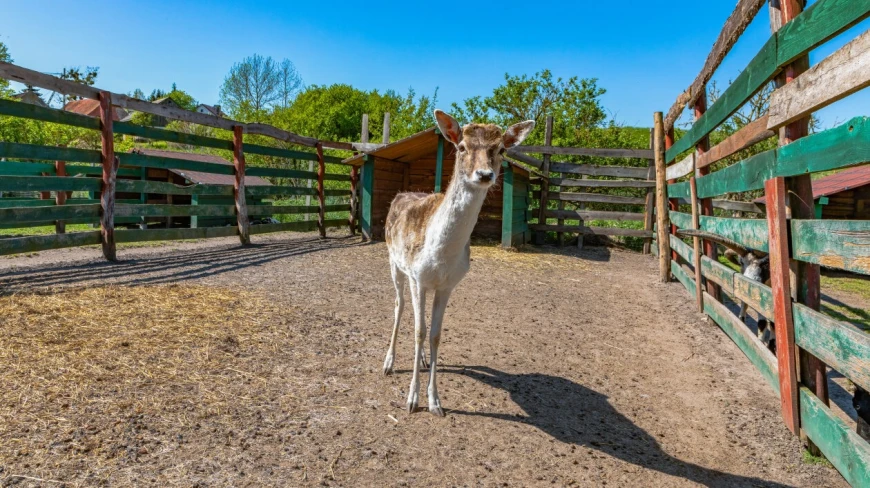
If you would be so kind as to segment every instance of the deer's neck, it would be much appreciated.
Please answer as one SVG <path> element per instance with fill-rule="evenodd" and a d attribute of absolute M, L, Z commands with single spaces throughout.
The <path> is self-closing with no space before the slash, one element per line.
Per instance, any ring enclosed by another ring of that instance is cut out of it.
<path fill-rule="evenodd" d="M 454 176 L 440 205 L 430 221 L 426 234 L 426 247 L 433 252 L 447 256 L 459 254 L 465 250 L 486 196 L 487 189 L 470 188 L 455 176 Z"/>

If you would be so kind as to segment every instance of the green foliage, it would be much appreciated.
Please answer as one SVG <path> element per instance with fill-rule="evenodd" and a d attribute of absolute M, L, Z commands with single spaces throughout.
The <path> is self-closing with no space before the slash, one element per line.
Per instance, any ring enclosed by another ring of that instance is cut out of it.
<path fill-rule="evenodd" d="M 61 74 L 58 76 L 62 79 L 89 86 L 94 86 L 99 73 L 99 67 L 93 67 L 89 66 L 84 69 L 77 67 L 63 68 Z M 64 103 L 75 100 L 82 98 L 74 95 L 73 95 L 65 95 L 63 98 Z"/>
<path fill-rule="evenodd" d="M 232 66 L 221 87 L 220 94 L 221 102 L 234 119 L 245 121 L 262 121 L 271 108 L 279 107 L 285 108 L 289 106 L 295 95 L 302 85 L 302 79 L 292 62 L 286 59 L 279 63 L 272 58 L 255 54 Z"/>
<path fill-rule="evenodd" d="M 89 149 L 98 149 L 100 145 L 99 133 L 95 131 L 63 125 L 7 116 L 0 116 L 0 141 L 31 144 L 56 146 L 75 147 Z"/>
<path fill-rule="evenodd" d="M 0 42 L 0 61 L 12 63 L 13 61 L 7 47 L 3 42 Z M 9 96 L 13 93 L 10 89 L 10 85 L 8 81 L 4 79 L 0 79 L 0 98 Z"/>
<path fill-rule="evenodd" d="M 181 108 L 192 111 L 200 104 L 193 96 L 182 90 L 178 89 L 175 83 L 173 83 L 170 91 L 166 92 L 160 89 L 156 89 L 152 90 L 151 94 L 145 97 L 144 92 L 138 88 L 131 93 L 132 97 L 153 102 L 166 98 L 170 99 Z M 153 126 L 157 125 L 158 116 L 151 114 L 140 112 L 133 113 L 132 122 L 140 125 L 149 126 Z"/>

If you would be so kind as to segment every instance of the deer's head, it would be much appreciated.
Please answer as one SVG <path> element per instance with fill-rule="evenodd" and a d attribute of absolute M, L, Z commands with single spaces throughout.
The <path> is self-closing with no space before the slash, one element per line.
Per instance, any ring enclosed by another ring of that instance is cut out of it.
<path fill-rule="evenodd" d="M 529 134 L 536 124 L 532 119 L 513 125 L 504 131 L 498 126 L 490 124 L 471 124 L 461 127 L 455 119 L 441 110 L 435 110 L 434 114 L 439 129 L 444 138 L 456 147 L 456 163 L 454 177 L 457 181 L 473 188 L 488 189 L 497 180 L 505 151 L 520 144 Z"/>

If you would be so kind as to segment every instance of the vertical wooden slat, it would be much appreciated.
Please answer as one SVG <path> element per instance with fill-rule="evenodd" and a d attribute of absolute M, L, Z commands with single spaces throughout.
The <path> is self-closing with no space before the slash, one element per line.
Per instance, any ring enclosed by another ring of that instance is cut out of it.
<path fill-rule="evenodd" d="M 318 173 L 317 188 L 319 209 L 318 218 L 318 227 L 321 238 L 326 238 L 325 217 L 325 199 L 324 188 L 325 164 L 323 152 L 323 148 L 321 143 L 316 143 L 316 149 L 318 160 Z"/>
<path fill-rule="evenodd" d="M 585 236 L 584 232 L 578 234 L 577 248 L 582 250 L 584 246 Z M 586 203 L 581 201 L 578 205 L 578 210 L 586 210 Z M 581 177 L 582 180 L 588 179 L 588 175 L 583 174 Z M 585 225 L 585 221 L 581 218 L 579 222 L 581 226 Z M 656 178 L 654 174 L 655 169 L 653 165 L 652 172 L 653 174 L 651 178 L 652 179 Z M 651 192 L 650 195 L 652 195 L 654 201 L 654 193 Z M 654 159 L 653 162 L 654 165 Z"/>
<path fill-rule="evenodd" d="M 675 141 L 675 133 L 673 127 L 665 133 L 665 150 L 671 149 Z M 673 211 L 679 211 L 679 203 L 677 199 L 668 199 L 668 210 Z M 671 260 L 678 261 L 679 259 L 679 255 L 675 250 L 671 250 Z M 677 230 L 676 225 L 671 225 L 669 231 L 670 235 L 675 235 Z M 667 180 L 667 184 L 671 184 L 676 182 L 676 180 Z"/>
<path fill-rule="evenodd" d="M 655 112 L 654 117 L 654 150 L 656 170 L 656 214 L 658 251 L 661 282 L 666 283 L 670 280 L 671 259 L 669 238 L 670 222 L 668 210 L 667 187 L 665 156 L 665 132 L 662 112 Z"/>
<path fill-rule="evenodd" d="M 774 310 L 774 317 L 782 413 L 786 425 L 795 435 L 799 434 L 800 422 L 799 416 L 795 337 L 791 298 L 788 235 L 788 224 L 786 216 L 786 190 L 784 178 L 778 177 L 765 181 L 765 190 L 767 217 L 769 232 L 769 242 L 771 281 Z"/>
<path fill-rule="evenodd" d="M 701 239 L 696 236 L 693 237 L 694 259 L 693 265 L 695 273 L 695 280 L 696 300 L 699 312 L 704 313 L 704 304 L 703 299 L 704 289 L 701 285 L 702 283 L 701 260 Z M 698 199 L 696 178 L 693 175 L 690 179 L 690 192 L 692 211 L 692 227 L 697 230 L 700 229 L 700 203 Z"/>
<path fill-rule="evenodd" d="M 549 198 L 550 174 L 550 168 L 551 154 L 544 153 L 542 159 L 542 164 L 541 171 L 543 176 L 541 180 L 541 186 L 538 219 L 539 225 L 547 225 L 545 214 L 547 210 Z M 545 145 L 550 146 L 552 142 L 553 117 L 547 115 L 545 131 Z M 536 243 L 540 245 L 545 243 L 546 231 L 540 231 L 536 233 Z"/>
<path fill-rule="evenodd" d="M 363 240 L 367 241 L 372 239 L 372 218 L 373 196 L 374 176 L 375 158 L 369 155 L 365 155 L 362 170 L 362 191 L 361 214 L 361 231 Z"/>
<path fill-rule="evenodd" d="M 655 195 L 654 187 L 647 190 L 645 209 L 645 213 L 644 230 L 649 231 L 653 231 L 654 221 Z M 648 180 L 655 180 L 655 159 L 650 159 L 648 163 L 649 169 L 647 176 Z M 652 237 L 644 239 L 643 254 L 650 254 L 652 241 Z M 654 146 L 654 131 L 651 127 L 650 134 L 649 148 L 652 150 Z"/>
<path fill-rule="evenodd" d="M 502 247 L 509 248 L 513 246 L 513 225 L 514 209 L 513 205 L 514 199 L 514 174 L 513 167 L 506 161 L 502 161 L 503 171 L 503 191 L 502 236 Z"/>
<path fill-rule="evenodd" d="M 144 181 L 147 180 L 148 175 L 147 171 L 147 167 L 140 167 L 140 180 Z M 140 217 L 140 229 L 147 229 L 147 217 Z M 140 193 L 140 204 L 147 204 L 147 193 Z"/>
<path fill-rule="evenodd" d="M 311 204 L 311 195 L 309 194 L 305 196 L 305 206 L 310 208 Z M 314 172 L 314 162 L 309 160 L 308 165 L 308 172 L 310 173 Z M 306 181 L 306 185 L 310 190 L 313 186 L 313 180 L 309 178 Z M 311 214 L 307 213 L 306 212 L 305 217 L 305 221 L 310 221 Z"/>
<path fill-rule="evenodd" d="M 695 120 L 697 120 L 707 111 L 707 102 L 706 87 L 704 87 L 705 92 L 698 97 L 694 107 Z M 715 242 L 707 240 L 702 240 L 704 255 L 714 261 L 718 261 L 718 250 Z M 701 215 L 706 216 L 713 216 L 713 205 L 712 198 L 706 198 L 699 201 Z M 696 155 L 700 156 L 709 151 L 710 145 L 709 135 L 701 139 L 696 146 Z M 706 285 L 707 293 L 721 302 L 721 294 L 719 286 L 709 279 Z M 695 177 L 707 176 L 710 172 L 710 165 L 702 168 L 695 167 Z"/>
<path fill-rule="evenodd" d="M 102 180 L 101 191 L 101 240 L 103 256 L 109 261 L 117 261 L 114 228 L 115 188 L 119 160 L 116 158 L 114 148 L 112 107 L 111 96 L 109 92 L 101 91 L 99 96 L 100 108 Z"/>
<path fill-rule="evenodd" d="M 249 222 L 245 194 L 245 160 L 243 150 L 243 126 L 234 126 L 233 131 L 233 153 L 234 171 L 234 196 L 237 215 L 237 222 L 240 241 L 244 246 L 250 243 Z"/>
<path fill-rule="evenodd" d="M 434 192 L 439 194 L 442 190 L 443 169 L 444 149 L 445 139 L 438 130 L 438 137 L 436 157 L 436 163 L 434 179 Z"/>
<path fill-rule="evenodd" d="M 190 228 L 198 228 L 198 217 L 194 209 L 190 218 Z M 191 206 L 199 206 L 199 195 L 191 195 Z"/>
<path fill-rule="evenodd" d="M 797 301 L 814 310 L 820 310 L 820 267 L 814 264 L 793 260 L 789 263 L 795 275 Z M 785 185 L 790 195 L 788 205 L 793 219 L 816 219 L 812 189 L 811 176 L 807 174 L 785 179 Z M 826 365 L 815 356 L 802 349 L 798 353 L 798 361 L 801 382 L 809 388 L 825 405 L 829 404 L 827 382 Z M 771 29 L 774 34 L 784 25 L 792 21 L 803 11 L 806 2 L 802 0 L 779 0 L 771 2 Z M 779 135 L 779 145 L 786 145 L 808 135 L 810 118 L 808 117 L 792 123 L 782 128 Z M 808 55 L 803 55 L 785 68 L 775 81 L 777 86 L 790 83 L 801 74 L 809 69 L 810 63 Z M 822 452 L 807 438 L 808 449 L 813 455 L 820 456 Z"/>
<path fill-rule="evenodd" d="M 356 232 L 356 227 L 357 225 L 356 218 L 358 207 L 358 194 L 359 172 L 359 168 L 355 166 L 351 168 L 351 182 L 350 213 L 348 221 L 350 229 L 350 235 L 354 236 Z"/>
<path fill-rule="evenodd" d="M 66 165 L 65 161 L 55 161 L 56 176 L 61 177 L 68 176 L 66 169 Z M 55 195 L 55 205 L 60 206 L 65 205 L 68 194 L 66 191 L 57 191 Z M 55 224 L 57 234 L 65 234 L 65 222 L 58 220 Z"/>

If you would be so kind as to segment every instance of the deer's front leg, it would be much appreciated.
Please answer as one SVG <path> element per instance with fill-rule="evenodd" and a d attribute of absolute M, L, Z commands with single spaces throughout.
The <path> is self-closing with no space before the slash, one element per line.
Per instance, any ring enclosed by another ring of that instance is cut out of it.
<path fill-rule="evenodd" d="M 409 280 L 415 323 L 415 353 L 413 367 L 413 374 L 408 396 L 407 407 L 409 413 L 413 413 L 418 407 L 419 403 L 419 377 L 423 355 L 423 345 L 426 335 L 425 312 L 425 291 L 415 279 L 411 278 Z"/>
<path fill-rule="evenodd" d="M 435 295 L 432 312 L 431 330 L 430 339 L 430 359 L 431 365 L 428 389 L 429 411 L 441 417 L 445 416 L 437 390 L 436 377 L 436 369 L 443 319 L 445 313 L 451 290 L 438 290 Z"/>

